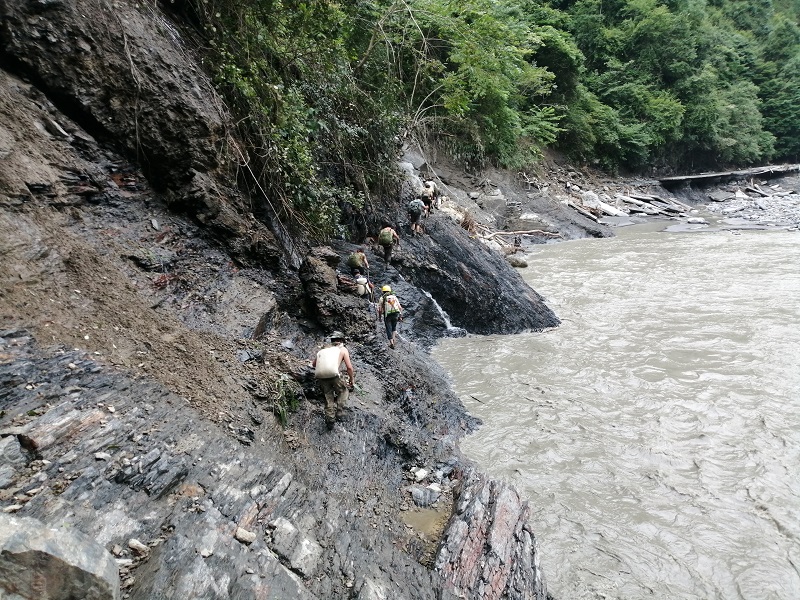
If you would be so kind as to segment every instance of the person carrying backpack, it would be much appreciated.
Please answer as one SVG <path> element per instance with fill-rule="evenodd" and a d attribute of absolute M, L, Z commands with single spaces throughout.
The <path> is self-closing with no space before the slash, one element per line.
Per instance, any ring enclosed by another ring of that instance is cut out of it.
<path fill-rule="evenodd" d="M 359 247 L 351 254 L 349 256 L 346 263 L 351 270 L 351 274 L 356 275 L 356 272 L 365 273 L 369 270 L 369 264 L 364 249 Z"/>
<path fill-rule="evenodd" d="M 354 277 L 356 285 L 356 294 L 361 298 L 366 298 L 371 304 L 374 300 L 374 287 L 373 285 L 366 276 L 356 269 L 354 272 Z"/>
<path fill-rule="evenodd" d="M 423 230 L 420 221 L 422 214 L 425 209 L 425 203 L 419 198 L 415 198 L 408 203 L 407 210 L 412 230 L 412 234 L 422 234 Z"/>
<path fill-rule="evenodd" d="M 349 391 L 353 389 L 355 384 L 354 370 L 351 363 L 348 349 L 344 346 L 345 336 L 340 331 L 335 331 L 330 335 L 331 345 L 320 350 L 311 363 L 315 370 L 315 378 L 325 397 L 325 422 L 329 430 L 333 429 L 336 420 L 342 419 L 349 395 Z M 347 385 L 339 371 L 341 363 L 344 363 L 349 380 Z"/>
<path fill-rule="evenodd" d="M 382 290 L 383 294 L 377 304 L 377 314 L 379 318 L 383 315 L 385 327 L 390 348 L 394 348 L 398 322 L 402 317 L 403 309 L 397 297 L 393 293 L 390 285 L 383 285 Z"/>
<path fill-rule="evenodd" d="M 434 181 L 430 180 L 425 182 L 423 189 L 420 195 L 422 201 L 425 207 L 424 216 L 428 217 L 438 197 L 438 190 Z"/>
<path fill-rule="evenodd" d="M 387 221 L 382 221 L 382 228 L 379 233 L 378 242 L 383 248 L 384 254 L 384 259 L 387 265 L 390 263 L 392 250 L 395 243 L 399 246 L 400 239 L 397 233 L 390 225 Z"/>

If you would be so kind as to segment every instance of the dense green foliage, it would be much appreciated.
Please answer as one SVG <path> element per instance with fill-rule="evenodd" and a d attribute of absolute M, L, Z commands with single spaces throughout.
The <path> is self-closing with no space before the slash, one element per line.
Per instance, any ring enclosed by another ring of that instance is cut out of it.
<path fill-rule="evenodd" d="M 800 2 L 793 0 L 404 0 L 191 0 L 191 13 L 207 43 L 209 68 L 239 125 L 238 137 L 248 146 L 231 148 L 242 165 L 242 178 L 268 202 L 277 217 L 314 233 L 330 233 L 342 206 L 370 208 L 376 198 L 392 193 L 397 180 L 392 167 L 401 142 L 412 140 L 446 152 L 476 170 L 490 163 L 520 169 L 535 161 L 545 147 L 558 147 L 573 157 L 610 169 L 700 169 L 798 159 L 800 152 Z"/>

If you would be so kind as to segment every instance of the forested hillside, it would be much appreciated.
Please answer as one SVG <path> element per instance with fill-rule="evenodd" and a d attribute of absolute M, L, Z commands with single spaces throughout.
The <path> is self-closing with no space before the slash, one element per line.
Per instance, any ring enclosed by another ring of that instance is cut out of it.
<path fill-rule="evenodd" d="M 709 169 L 797 159 L 800 152 L 800 2 L 796 0 L 490 0 L 375 0 L 346 2 L 286 0 L 187 0 L 163 4 L 182 13 L 194 24 L 196 41 L 206 53 L 206 65 L 238 122 L 239 134 L 250 146 L 227 149 L 245 184 L 272 205 L 264 210 L 311 233 L 330 233 L 343 202 L 358 208 L 393 189 L 396 181 L 392 171 L 399 144 L 411 138 L 456 157 L 469 170 L 490 164 L 516 169 L 531 166 L 546 148 L 556 148 L 576 160 L 611 170 L 663 172 Z"/>

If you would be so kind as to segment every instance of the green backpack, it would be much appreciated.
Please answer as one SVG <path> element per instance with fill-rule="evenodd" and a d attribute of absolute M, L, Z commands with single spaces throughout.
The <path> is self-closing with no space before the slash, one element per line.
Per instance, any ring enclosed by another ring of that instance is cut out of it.
<path fill-rule="evenodd" d="M 392 238 L 393 240 L 392 232 L 390 228 L 384 228 L 379 234 L 378 243 L 382 245 L 388 245 L 392 244 Z"/>
<path fill-rule="evenodd" d="M 355 268 L 363 268 L 363 260 L 361 256 L 357 253 L 353 253 L 349 255 L 346 263 L 348 267 Z"/>

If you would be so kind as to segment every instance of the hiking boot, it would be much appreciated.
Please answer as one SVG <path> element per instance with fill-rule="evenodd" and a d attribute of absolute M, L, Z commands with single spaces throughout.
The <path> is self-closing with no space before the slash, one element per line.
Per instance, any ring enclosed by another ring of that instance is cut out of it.
<path fill-rule="evenodd" d="M 333 430 L 333 429 L 335 425 L 335 421 L 334 419 L 330 419 L 326 417 L 325 421 L 328 432 L 329 431 Z"/>

